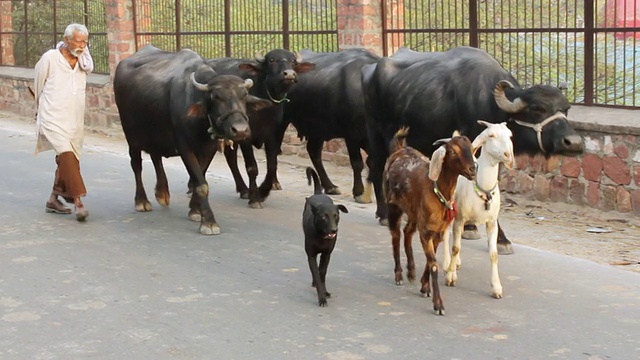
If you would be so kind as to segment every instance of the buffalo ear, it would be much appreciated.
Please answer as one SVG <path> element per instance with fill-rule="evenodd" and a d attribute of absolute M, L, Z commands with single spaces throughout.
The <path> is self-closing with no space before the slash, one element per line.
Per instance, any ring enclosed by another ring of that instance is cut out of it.
<path fill-rule="evenodd" d="M 186 113 L 186 116 L 195 118 L 204 116 L 205 114 L 205 107 L 203 103 L 202 102 L 198 102 L 189 106 Z"/>
<path fill-rule="evenodd" d="M 430 161 L 428 175 L 429 179 L 435 182 L 438 180 L 442 167 L 446 153 L 446 148 L 441 146 L 433 153 Z"/>
<path fill-rule="evenodd" d="M 256 112 L 269 107 L 273 106 L 273 103 L 271 101 L 257 97 L 252 95 L 248 95 L 246 99 L 246 103 L 249 110 L 254 111 Z"/>
<path fill-rule="evenodd" d="M 239 70 L 240 70 L 246 73 L 247 75 L 252 77 L 257 76 L 262 72 L 262 68 L 260 64 L 256 62 L 250 62 L 248 63 L 242 63 L 238 65 Z"/>
<path fill-rule="evenodd" d="M 302 74 L 310 71 L 314 69 L 315 69 L 316 65 L 315 63 L 307 62 L 301 62 L 294 66 L 294 69 L 297 74 Z"/>
<path fill-rule="evenodd" d="M 344 213 L 348 213 L 348 211 L 346 207 L 344 205 L 340 204 L 335 207 L 340 211 Z"/>

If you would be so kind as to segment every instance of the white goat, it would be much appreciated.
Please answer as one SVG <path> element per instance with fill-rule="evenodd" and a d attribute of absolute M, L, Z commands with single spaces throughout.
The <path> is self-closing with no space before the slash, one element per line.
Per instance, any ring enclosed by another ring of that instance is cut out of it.
<path fill-rule="evenodd" d="M 498 185 L 499 165 L 503 162 L 508 168 L 512 168 L 514 161 L 512 138 L 512 132 L 507 128 L 506 123 L 494 124 L 479 120 L 479 124 L 488 127 L 474 139 L 473 144 L 474 153 L 478 148 L 482 147 L 481 153 L 477 160 L 477 174 L 475 182 L 469 180 L 463 177 L 459 177 L 454 196 L 458 208 L 458 212 L 451 226 L 454 240 L 451 258 L 449 242 L 450 233 L 446 230 L 443 237 L 444 257 L 443 266 L 446 272 L 446 285 L 454 287 L 457 280 L 457 268 L 460 262 L 461 237 L 465 223 L 485 224 L 491 264 L 491 284 L 493 298 L 502 298 L 502 286 L 499 278 L 497 244 L 498 230 L 497 223 L 501 199 Z"/>

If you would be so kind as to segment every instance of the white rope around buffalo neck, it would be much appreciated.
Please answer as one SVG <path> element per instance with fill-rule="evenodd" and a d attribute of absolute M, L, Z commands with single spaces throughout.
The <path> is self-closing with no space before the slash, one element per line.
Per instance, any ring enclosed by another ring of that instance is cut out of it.
<path fill-rule="evenodd" d="M 532 128 L 537 134 L 537 138 L 540 149 L 545 154 L 547 153 L 544 148 L 542 141 L 542 137 L 541 132 L 542 134 L 543 127 L 555 120 L 562 118 L 568 120 L 565 114 L 559 111 L 558 112 L 539 123 L 533 124 L 515 119 L 514 120 L 515 123 L 522 126 Z"/>
<path fill-rule="evenodd" d="M 266 91 L 268 96 L 270 100 L 271 101 L 278 104 L 283 103 L 283 102 L 286 103 L 290 102 L 290 99 L 287 98 L 287 93 L 285 93 L 283 97 L 279 100 L 274 99 L 271 95 L 268 88 L 268 84 L 266 87 Z"/>

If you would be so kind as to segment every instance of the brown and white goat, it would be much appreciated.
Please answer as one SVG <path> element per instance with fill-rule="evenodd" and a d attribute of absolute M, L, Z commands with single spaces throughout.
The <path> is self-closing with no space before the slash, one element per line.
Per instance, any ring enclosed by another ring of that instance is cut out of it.
<path fill-rule="evenodd" d="M 404 228 L 404 241 L 407 264 L 408 278 L 411 283 L 416 278 L 411 239 L 417 228 L 426 258 L 425 269 L 421 279 L 421 293 L 427 296 L 433 296 L 433 306 L 437 314 L 444 315 L 444 306 L 441 298 L 437 280 L 438 276 L 438 266 L 436 258 L 437 248 L 450 224 L 455 217 L 456 208 L 453 196 L 459 174 L 471 180 L 475 177 L 475 167 L 471 143 L 466 136 L 455 136 L 449 139 L 438 140 L 433 144 L 441 146 L 433 153 L 431 161 L 418 151 L 404 144 L 409 130 L 404 127 L 396 133 L 390 145 L 390 155 L 385 165 L 383 180 L 383 189 L 388 209 L 389 228 L 392 239 L 396 284 L 401 285 L 403 281 L 402 270 L 400 262 L 400 225 L 403 213 L 407 215 L 407 222 Z"/>

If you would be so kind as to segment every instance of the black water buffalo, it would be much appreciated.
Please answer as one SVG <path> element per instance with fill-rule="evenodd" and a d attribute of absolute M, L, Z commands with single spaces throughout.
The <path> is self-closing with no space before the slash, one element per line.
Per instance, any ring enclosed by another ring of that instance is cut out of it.
<path fill-rule="evenodd" d="M 574 155 L 583 152 L 583 141 L 568 124 L 567 115 L 571 104 L 557 87 L 542 85 L 522 89 L 516 80 L 493 58 L 483 50 L 467 47 L 458 47 L 445 52 L 423 53 L 402 49 L 395 54 L 363 68 L 362 77 L 365 90 L 365 107 L 369 113 L 367 120 L 367 131 L 370 143 L 370 179 L 373 183 L 377 200 L 376 216 L 384 223 L 388 217 L 381 186 L 383 168 L 388 155 L 388 145 L 396 131 L 404 125 L 411 128 L 406 144 L 430 156 L 434 150 L 433 142 L 438 139 L 450 137 L 455 129 L 472 139 L 482 131 L 483 127 L 476 122 L 480 119 L 494 123 L 507 122 L 513 134 L 514 150 L 516 154 L 541 154 L 548 156 L 555 154 Z M 511 253 L 510 244 L 503 233 L 499 242 L 501 253 Z"/>
<path fill-rule="evenodd" d="M 191 197 L 189 216 L 192 220 L 201 222 L 200 231 L 204 235 L 219 234 L 220 230 L 208 201 L 209 188 L 202 169 L 205 159 L 210 161 L 220 145 L 229 140 L 238 141 L 251 135 L 247 115 L 247 108 L 255 110 L 270 106 L 270 102 L 247 94 L 253 82 L 234 76 L 217 74 L 200 55 L 190 50 L 182 50 L 176 53 L 163 51 L 152 46 L 147 46 L 118 64 L 114 78 L 114 93 L 122 125 L 129 147 L 129 152 L 136 183 L 135 204 L 136 211 L 148 211 L 152 209 L 144 189 L 141 176 L 142 166 L 141 151 L 149 152 L 155 168 L 157 181 L 155 191 L 157 202 L 164 206 L 168 206 L 170 198 L 167 180 L 162 163 L 162 157 L 181 156 L 190 177 L 195 180 L 195 195 Z"/>
<path fill-rule="evenodd" d="M 314 69 L 313 63 L 303 61 L 299 54 L 283 49 L 274 49 L 263 55 L 256 55 L 255 59 L 222 58 L 216 59 L 210 59 L 206 62 L 219 74 L 231 74 L 254 80 L 254 85 L 250 92 L 253 95 L 270 100 L 274 106 L 254 112 L 249 113 L 249 120 L 251 135 L 248 139 L 239 143 L 244 159 L 246 169 L 249 179 L 249 188 L 245 183 L 238 169 L 237 160 L 237 147 L 226 147 L 225 156 L 236 185 L 236 190 L 242 198 L 249 198 L 249 205 L 253 208 L 260 208 L 272 189 L 280 189 L 280 185 L 277 179 L 277 158 L 287 124 L 282 121 L 284 105 L 289 102 L 288 93 L 298 80 L 298 75 Z M 258 173 L 258 169 L 252 146 L 259 148 L 264 147 L 267 160 L 267 173 L 262 183 L 258 188 L 256 180 Z"/>
<path fill-rule="evenodd" d="M 289 93 L 290 102 L 285 107 L 284 122 L 293 124 L 301 138 L 307 138 L 306 147 L 311 160 L 318 173 L 322 186 L 327 194 L 340 194 L 339 188 L 330 181 L 322 162 L 322 148 L 325 141 L 337 138 L 344 138 L 354 176 L 353 195 L 357 202 L 371 202 L 370 193 L 365 194 L 361 175 L 363 168 L 363 162 L 360 150 L 368 151 L 368 142 L 366 134 L 364 101 L 361 77 L 361 69 L 364 65 L 374 63 L 380 58 L 364 49 L 349 49 L 338 52 L 320 53 L 309 51 L 301 51 L 305 59 L 317 64 L 314 70 L 300 76 L 298 84 Z"/>

